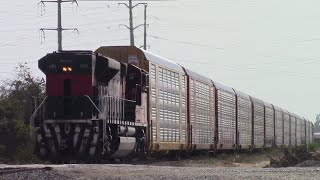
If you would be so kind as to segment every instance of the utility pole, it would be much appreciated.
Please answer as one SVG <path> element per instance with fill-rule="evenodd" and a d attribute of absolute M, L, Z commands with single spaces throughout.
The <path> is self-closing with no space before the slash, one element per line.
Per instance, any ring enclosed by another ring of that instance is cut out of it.
<path fill-rule="evenodd" d="M 146 26 L 147 28 L 146 19 L 147 17 L 146 12 L 146 8 L 148 4 L 146 3 L 138 3 L 134 5 L 132 5 L 132 0 L 129 0 L 129 3 L 119 3 L 119 5 L 125 5 L 129 10 L 129 28 L 128 26 L 124 24 L 120 24 L 120 26 L 124 26 L 128 28 L 130 32 L 130 45 L 133 46 L 135 45 L 134 40 L 134 30 L 139 27 L 144 25 L 144 47 L 146 50 Z M 134 27 L 133 24 L 133 20 L 132 11 L 134 8 L 138 6 L 139 5 L 143 5 L 145 6 L 144 17 L 144 24 L 140 24 L 140 25 Z"/>
<path fill-rule="evenodd" d="M 62 0 L 57 0 L 58 6 L 58 29 L 57 27 L 58 35 L 58 52 L 61 52 L 62 50 L 62 15 L 61 6 Z"/>
<path fill-rule="evenodd" d="M 132 8 L 133 10 L 132 4 L 132 0 L 129 0 L 129 8 L 128 6 L 129 10 L 129 14 L 130 28 L 130 45 L 133 46 L 134 46 L 134 32 L 133 25 L 133 21 Z"/>
<path fill-rule="evenodd" d="M 78 29 L 76 28 L 62 28 L 62 15 L 61 4 L 65 2 L 77 3 L 76 4 L 78 5 L 76 0 L 43 0 L 38 3 L 44 6 L 46 6 L 43 4 L 48 3 L 56 3 L 58 4 L 57 13 L 58 11 L 57 24 L 57 28 L 41 28 L 40 30 L 44 35 L 44 31 L 49 30 L 57 31 L 58 41 L 58 52 L 61 52 L 62 50 L 62 31 L 69 30 L 77 31 L 78 33 Z"/>
<path fill-rule="evenodd" d="M 147 8 L 148 4 L 144 4 L 144 50 L 148 49 L 147 48 L 147 22 L 146 24 L 147 20 L 147 16 L 146 14 L 147 12 Z"/>

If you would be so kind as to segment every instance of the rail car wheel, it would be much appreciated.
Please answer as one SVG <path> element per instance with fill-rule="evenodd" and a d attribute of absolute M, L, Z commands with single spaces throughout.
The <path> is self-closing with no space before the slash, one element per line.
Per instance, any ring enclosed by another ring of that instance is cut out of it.
<path fill-rule="evenodd" d="M 170 151 L 168 155 L 169 159 L 173 161 L 179 161 L 181 159 L 181 155 L 180 151 Z"/>
<path fill-rule="evenodd" d="M 215 151 L 209 151 L 208 154 L 209 157 L 217 157 L 217 152 Z"/>

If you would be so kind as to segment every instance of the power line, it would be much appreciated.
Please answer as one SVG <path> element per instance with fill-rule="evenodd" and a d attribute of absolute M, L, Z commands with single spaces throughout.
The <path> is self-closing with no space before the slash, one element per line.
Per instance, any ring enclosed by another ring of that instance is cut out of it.
<path fill-rule="evenodd" d="M 255 55 L 267 58 L 279 59 L 286 60 L 281 62 L 301 62 L 302 60 L 306 60 L 309 62 L 304 62 L 304 64 L 309 64 L 315 62 L 319 62 L 319 59 L 317 58 L 297 58 L 287 57 L 281 56 L 267 55 L 249 50 L 243 50 L 243 49 L 238 52 L 245 54 Z M 220 51 L 231 51 L 224 47 L 212 47 L 212 45 L 210 44 L 199 44 L 186 41 L 175 40 L 161 37 L 153 35 L 148 36 L 150 37 L 162 40 L 174 42 L 182 44 L 185 44 L 195 46 L 208 48 L 213 49 Z M 237 45 L 233 44 L 233 47 L 239 47 L 241 46 Z M 278 63 L 276 62 L 271 62 L 274 63 Z M 269 64 L 270 62 L 266 63 Z"/>
<path fill-rule="evenodd" d="M 129 10 L 129 26 L 121 24 L 126 27 L 130 30 L 130 45 L 134 47 L 134 30 L 140 26 L 144 26 L 144 48 L 145 50 L 147 46 L 146 43 L 147 30 L 146 29 L 147 25 L 146 21 L 147 17 L 146 12 L 147 7 L 147 3 L 138 3 L 134 5 L 132 3 L 133 0 L 129 0 L 129 4 L 123 3 L 117 3 L 120 5 L 125 5 Z M 58 27 L 56 28 L 43 28 L 39 30 L 43 33 L 41 35 L 45 37 L 45 35 L 44 31 L 47 30 L 54 30 L 58 32 L 58 51 L 62 51 L 62 31 L 65 30 L 74 30 L 78 32 L 78 29 L 75 28 L 71 29 L 63 29 L 61 23 L 62 16 L 61 11 L 61 3 L 66 2 L 78 3 L 77 2 L 77 0 L 45 0 L 41 0 L 39 4 L 43 5 L 48 2 L 58 3 Z M 141 24 L 135 27 L 133 27 L 133 21 L 132 10 L 139 5 L 144 5 L 145 8 L 144 13 L 144 24 Z M 141 0 L 144 1 L 164 1 L 162 0 Z M 89 0 L 79 0 L 82 1 L 91 1 Z M 102 1 L 100 0 L 92 0 L 95 1 Z M 117 0 L 111 0 L 114 1 L 119 1 Z"/>
<path fill-rule="evenodd" d="M 194 63 L 196 64 L 209 66 L 212 68 L 216 68 L 221 69 L 219 68 L 224 68 L 231 71 L 238 70 L 243 70 L 247 71 L 248 70 L 262 72 L 266 72 L 270 73 L 271 71 L 267 69 L 256 68 L 252 67 L 243 67 L 228 65 L 221 65 L 209 63 L 193 62 L 184 61 L 176 60 L 177 61 L 190 63 Z M 279 70 L 281 71 L 274 71 L 272 72 L 279 73 L 285 73 L 285 74 L 297 77 L 306 78 L 304 77 L 313 78 L 319 78 L 320 76 L 320 74 L 315 74 L 303 73 L 288 71 L 283 71 Z"/>
<path fill-rule="evenodd" d="M 157 36 L 153 35 L 148 36 L 156 39 L 159 39 L 167 41 L 172 41 L 184 44 L 192 45 L 195 46 L 208 47 L 208 45 L 202 44 L 198 44 L 185 41 L 171 40 L 170 39 Z"/>

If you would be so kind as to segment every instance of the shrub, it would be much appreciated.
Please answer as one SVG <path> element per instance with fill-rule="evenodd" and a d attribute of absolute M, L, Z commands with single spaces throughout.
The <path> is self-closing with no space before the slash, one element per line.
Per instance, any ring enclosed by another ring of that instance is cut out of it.
<path fill-rule="evenodd" d="M 320 149 L 320 144 L 318 143 L 311 143 L 309 146 L 309 150 L 313 152 L 314 152 Z"/>

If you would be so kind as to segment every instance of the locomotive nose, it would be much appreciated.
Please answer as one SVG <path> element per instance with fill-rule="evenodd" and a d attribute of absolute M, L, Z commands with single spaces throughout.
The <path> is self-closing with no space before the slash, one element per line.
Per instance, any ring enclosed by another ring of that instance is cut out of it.
<path fill-rule="evenodd" d="M 58 97 L 47 97 L 46 104 L 47 109 L 51 110 L 46 112 L 47 119 L 58 120 L 68 120 L 87 119 L 91 119 L 93 114 L 93 108 L 92 104 L 88 98 L 84 96 L 62 96 Z"/>

